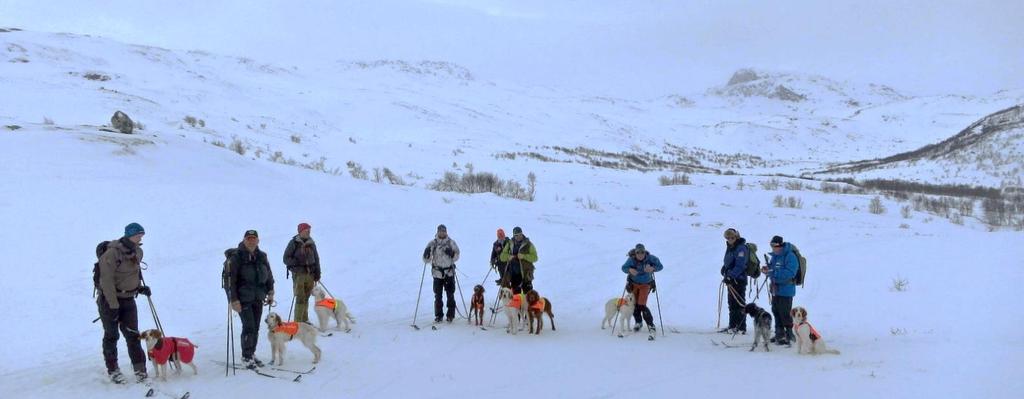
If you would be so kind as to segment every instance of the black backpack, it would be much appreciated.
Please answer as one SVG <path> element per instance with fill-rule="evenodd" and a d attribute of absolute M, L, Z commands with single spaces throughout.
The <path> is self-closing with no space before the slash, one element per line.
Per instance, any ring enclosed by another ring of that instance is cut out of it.
<path fill-rule="evenodd" d="M 230 299 L 230 288 L 231 280 L 230 282 L 231 268 L 231 260 L 236 254 L 239 248 L 231 248 L 224 251 L 226 260 L 223 262 L 222 277 L 222 287 L 225 291 Z"/>
<path fill-rule="evenodd" d="M 97 245 L 96 250 L 96 256 L 97 260 L 94 264 L 93 272 L 94 292 L 94 298 L 99 290 L 99 285 L 100 273 L 98 259 L 107 251 L 110 241 L 102 241 Z"/>

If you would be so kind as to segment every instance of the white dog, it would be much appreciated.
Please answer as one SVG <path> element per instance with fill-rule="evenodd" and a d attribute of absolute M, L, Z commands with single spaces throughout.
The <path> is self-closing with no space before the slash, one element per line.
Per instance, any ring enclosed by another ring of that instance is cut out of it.
<path fill-rule="evenodd" d="M 604 329 L 606 325 L 612 327 L 615 321 L 616 314 L 619 314 L 621 330 L 620 328 L 620 334 L 624 334 L 631 325 L 633 320 L 632 316 L 635 308 L 635 299 L 631 293 L 626 293 L 624 297 L 620 298 L 613 298 L 606 302 L 605 309 L 605 316 L 602 322 L 601 328 Z"/>
<path fill-rule="evenodd" d="M 140 334 L 140 338 L 146 342 L 148 358 L 154 363 L 156 377 L 166 382 L 167 378 L 167 365 L 172 360 L 178 374 L 181 370 L 181 364 L 185 364 L 191 367 L 195 376 L 199 372 L 193 362 L 194 354 L 194 349 L 198 347 L 185 338 L 167 337 L 163 337 L 159 330 L 153 329 L 144 331 Z"/>
<path fill-rule="evenodd" d="M 523 328 L 520 325 L 522 318 L 526 316 L 527 312 L 527 304 L 524 295 L 514 295 L 510 288 L 504 287 L 500 289 L 499 298 L 499 303 L 504 309 L 505 314 L 508 319 L 508 324 L 506 330 L 507 333 L 518 334 L 516 333 Z"/>
<path fill-rule="evenodd" d="M 266 316 L 265 322 L 268 328 L 268 339 L 271 343 L 272 355 L 271 365 L 274 365 L 276 359 L 278 367 L 283 365 L 286 343 L 296 338 L 304 344 L 314 355 L 313 363 L 318 363 L 321 356 L 321 350 L 316 344 L 316 339 L 318 332 L 315 327 L 307 322 L 292 322 L 284 323 L 276 313 L 272 312 Z"/>
<path fill-rule="evenodd" d="M 798 346 L 798 354 L 839 354 L 839 351 L 827 348 L 821 335 L 811 326 L 807 320 L 807 312 L 805 308 L 801 307 L 794 307 L 790 312 L 793 319 L 795 334 L 797 338 Z"/>
<path fill-rule="evenodd" d="M 315 300 L 315 311 L 317 315 L 319 323 L 319 327 L 321 331 L 326 331 L 330 320 L 334 319 L 339 329 L 347 333 L 351 331 L 350 324 L 355 324 L 355 318 L 349 313 L 345 304 L 341 299 L 335 298 L 327 298 L 326 292 L 318 285 L 311 292 Z"/>

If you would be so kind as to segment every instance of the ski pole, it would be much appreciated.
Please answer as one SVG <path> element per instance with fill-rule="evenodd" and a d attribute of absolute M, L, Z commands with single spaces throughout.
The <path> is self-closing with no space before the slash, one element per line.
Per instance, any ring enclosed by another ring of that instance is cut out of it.
<path fill-rule="evenodd" d="M 718 320 L 716 325 L 716 329 L 720 329 L 721 319 L 722 301 L 724 293 L 724 282 L 720 282 L 718 301 Z"/>
<path fill-rule="evenodd" d="M 422 291 L 423 283 L 424 281 L 427 264 L 425 261 L 423 265 L 423 270 L 421 274 L 421 281 L 419 291 L 418 291 L 416 307 L 415 309 L 413 322 L 411 326 L 418 331 L 419 327 L 416 324 L 418 313 L 418 309 L 420 302 Z"/>
<path fill-rule="evenodd" d="M 226 330 L 227 334 L 226 338 L 225 357 L 225 377 L 227 377 L 229 368 L 231 368 L 231 363 L 229 358 L 231 351 L 230 352 L 231 340 L 231 328 L 232 320 L 231 313 L 232 311 L 230 301 L 228 304 L 228 312 L 227 317 L 228 327 Z"/>
<path fill-rule="evenodd" d="M 293 293 L 291 304 L 289 308 L 288 321 L 293 321 L 292 318 L 292 314 L 296 300 L 296 297 Z"/>
<path fill-rule="evenodd" d="M 661 329 L 662 335 L 664 338 L 665 334 L 662 318 L 660 306 L 660 299 L 657 288 L 655 290 L 657 307 L 658 311 L 659 325 Z M 655 278 L 655 274 L 656 273 L 652 272 L 652 283 L 656 283 Z"/>
<path fill-rule="evenodd" d="M 327 294 L 332 298 L 336 298 L 329 290 L 323 282 L 322 284 L 322 280 L 317 282 L 324 288 L 324 289 Z"/>
<path fill-rule="evenodd" d="M 615 330 L 617 324 L 617 320 L 621 312 L 621 307 L 624 300 L 624 297 L 626 293 L 628 284 L 623 288 L 623 291 L 618 302 L 617 302 L 615 318 L 613 319 L 612 332 L 612 336 L 616 335 Z"/>
<path fill-rule="evenodd" d="M 495 267 L 496 266 L 492 265 L 488 268 L 487 274 L 486 272 L 485 276 L 480 284 L 482 286 L 486 283 L 487 279 L 489 276 L 491 272 Z"/>

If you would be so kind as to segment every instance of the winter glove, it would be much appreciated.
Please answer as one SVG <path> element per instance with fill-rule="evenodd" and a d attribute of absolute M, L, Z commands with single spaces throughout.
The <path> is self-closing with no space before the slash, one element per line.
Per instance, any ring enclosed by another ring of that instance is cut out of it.
<path fill-rule="evenodd" d="M 430 257 L 430 248 L 428 245 L 428 247 L 424 249 L 423 255 L 422 257 L 425 261 L 429 259 Z"/>
<path fill-rule="evenodd" d="M 137 291 L 139 295 L 144 295 L 148 297 L 151 296 L 151 288 L 148 286 L 140 286 Z"/>
<path fill-rule="evenodd" d="M 449 248 L 445 248 L 444 253 L 449 257 L 454 257 L 454 252 L 452 248 L 448 247 Z"/>
<path fill-rule="evenodd" d="M 273 307 L 274 305 L 275 307 L 276 303 L 274 300 L 274 292 L 269 292 L 265 300 L 265 304 Z"/>
<path fill-rule="evenodd" d="M 722 282 L 730 285 L 735 283 L 735 280 L 731 277 L 726 276 L 726 277 L 723 278 Z"/>
<path fill-rule="evenodd" d="M 656 270 L 653 267 L 653 266 L 648 265 L 644 267 L 644 268 L 645 273 L 652 273 Z"/>
<path fill-rule="evenodd" d="M 727 270 L 726 266 L 722 266 L 721 270 L 720 271 L 720 275 L 725 276 L 726 274 L 726 270 Z"/>
<path fill-rule="evenodd" d="M 636 276 L 638 273 L 639 272 L 635 269 L 629 269 L 629 271 L 628 271 L 631 276 Z"/>

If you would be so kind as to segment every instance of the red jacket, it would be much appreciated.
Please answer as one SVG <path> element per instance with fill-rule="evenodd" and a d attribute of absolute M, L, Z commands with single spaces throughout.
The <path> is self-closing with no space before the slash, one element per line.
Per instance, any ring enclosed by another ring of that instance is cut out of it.
<path fill-rule="evenodd" d="M 177 353 L 180 361 L 184 363 L 191 363 L 194 356 L 194 346 L 187 338 L 163 337 L 153 348 L 149 350 L 149 357 L 157 364 L 163 365 L 167 363 L 173 353 Z"/>

